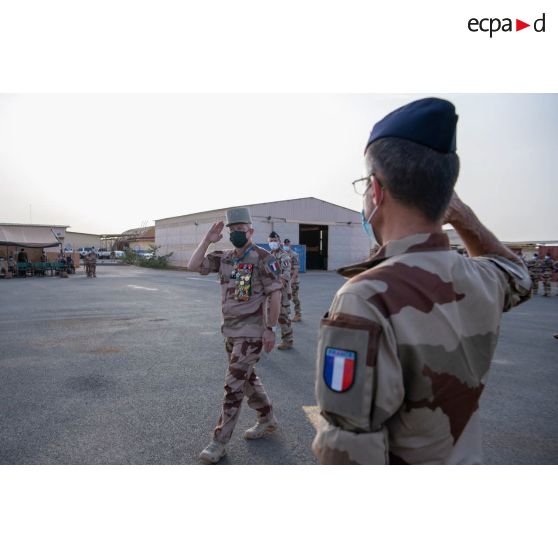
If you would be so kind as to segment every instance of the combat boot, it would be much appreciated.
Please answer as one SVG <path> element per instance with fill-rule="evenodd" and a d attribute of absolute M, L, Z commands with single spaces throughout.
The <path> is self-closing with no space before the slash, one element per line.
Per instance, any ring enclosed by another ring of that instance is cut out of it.
<path fill-rule="evenodd" d="M 207 464 L 216 464 L 225 456 L 226 452 L 226 444 L 213 440 L 199 455 L 199 459 L 203 462 Z"/>
<path fill-rule="evenodd" d="M 300 314 L 296 314 L 291 321 L 294 322 L 300 322 L 301 320 L 302 319 Z"/>
<path fill-rule="evenodd" d="M 268 434 L 274 432 L 278 426 L 278 422 L 273 416 L 270 420 L 263 422 L 257 422 L 254 426 L 244 432 L 244 439 L 251 440 L 260 438 Z"/>
<path fill-rule="evenodd" d="M 286 342 L 282 341 L 277 347 L 278 350 L 285 350 L 292 349 L 293 345 L 293 342 Z"/>

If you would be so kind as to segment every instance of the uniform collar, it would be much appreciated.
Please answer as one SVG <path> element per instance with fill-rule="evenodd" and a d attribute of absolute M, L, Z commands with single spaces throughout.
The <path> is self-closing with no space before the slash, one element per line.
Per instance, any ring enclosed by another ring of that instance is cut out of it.
<path fill-rule="evenodd" d="M 338 273 L 349 278 L 369 269 L 392 257 L 410 253 L 440 251 L 446 251 L 450 250 L 449 239 L 445 233 L 422 233 L 387 242 L 377 251 L 373 257 L 363 262 L 338 269 Z"/>

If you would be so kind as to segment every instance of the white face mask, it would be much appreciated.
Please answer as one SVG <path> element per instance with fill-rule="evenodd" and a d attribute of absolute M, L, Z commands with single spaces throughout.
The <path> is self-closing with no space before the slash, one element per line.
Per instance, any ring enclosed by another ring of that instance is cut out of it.
<path fill-rule="evenodd" d="M 283 249 L 286 251 L 289 251 L 290 250 L 290 246 L 286 245 L 284 247 L 283 245 Z"/>
<path fill-rule="evenodd" d="M 273 250 L 277 250 L 279 247 L 279 243 L 277 242 L 269 242 L 270 249 Z"/>

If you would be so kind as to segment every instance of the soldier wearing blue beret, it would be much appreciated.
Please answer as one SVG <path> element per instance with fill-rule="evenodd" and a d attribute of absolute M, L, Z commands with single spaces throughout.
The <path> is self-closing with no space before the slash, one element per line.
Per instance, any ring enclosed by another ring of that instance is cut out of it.
<path fill-rule="evenodd" d="M 316 391 L 322 419 L 312 447 L 321 464 L 441 464 L 480 463 L 482 459 L 478 404 L 496 346 L 502 313 L 530 297 L 530 279 L 523 262 L 491 233 L 453 191 L 459 172 L 459 159 L 456 152 L 456 128 L 458 117 L 451 102 L 429 97 L 406 105 L 387 115 L 374 126 L 365 148 L 365 176 L 352 184 L 363 200 L 362 221 L 368 236 L 381 247 L 370 260 L 339 270 L 349 280 L 338 292 L 321 324 L 318 351 Z M 450 249 L 448 237 L 441 228 L 444 223 L 450 223 L 461 237 L 470 258 Z"/>

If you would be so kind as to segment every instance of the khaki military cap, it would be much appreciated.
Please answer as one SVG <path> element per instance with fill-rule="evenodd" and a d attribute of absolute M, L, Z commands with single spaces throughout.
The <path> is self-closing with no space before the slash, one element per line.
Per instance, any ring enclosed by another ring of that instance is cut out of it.
<path fill-rule="evenodd" d="M 239 207 L 227 210 L 226 217 L 226 226 L 230 226 L 236 224 L 252 224 L 251 216 L 248 208 L 244 207 Z"/>

